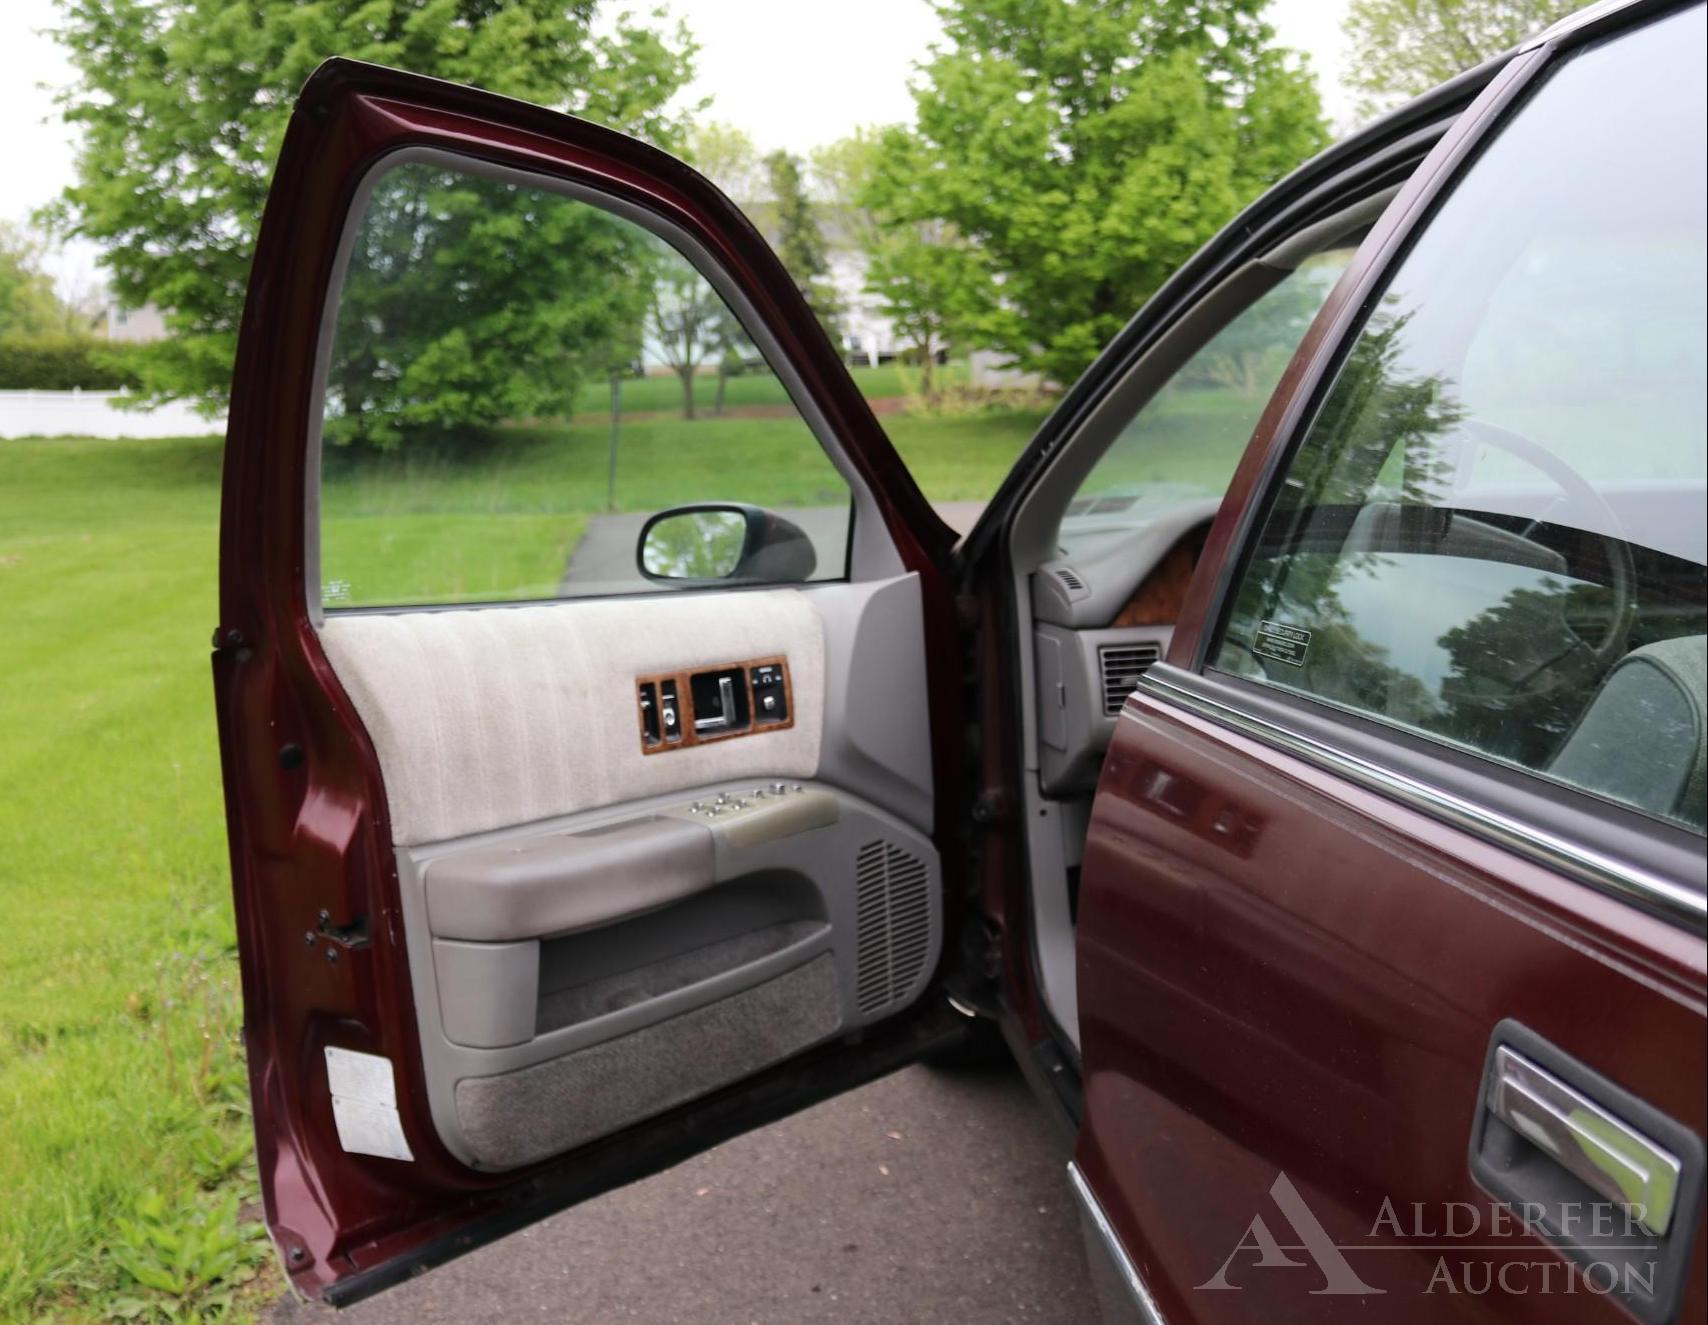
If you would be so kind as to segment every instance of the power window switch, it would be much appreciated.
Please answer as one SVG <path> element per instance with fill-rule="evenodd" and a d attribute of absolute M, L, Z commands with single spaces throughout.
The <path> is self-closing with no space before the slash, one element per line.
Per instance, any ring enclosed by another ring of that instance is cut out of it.
<path fill-rule="evenodd" d="M 664 681 L 660 687 L 660 722 L 663 739 L 666 743 L 681 741 L 682 730 L 676 683 L 672 681 Z"/>

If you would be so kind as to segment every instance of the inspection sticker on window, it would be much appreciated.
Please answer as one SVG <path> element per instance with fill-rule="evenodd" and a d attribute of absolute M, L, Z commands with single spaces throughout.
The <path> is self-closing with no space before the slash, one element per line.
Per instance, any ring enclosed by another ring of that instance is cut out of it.
<path fill-rule="evenodd" d="M 1272 621 L 1261 621 L 1258 627 L 1252 647 L 1253 653 L 1298 667 L 1303 667 L 1312 637 L 1311 631 Z"/>

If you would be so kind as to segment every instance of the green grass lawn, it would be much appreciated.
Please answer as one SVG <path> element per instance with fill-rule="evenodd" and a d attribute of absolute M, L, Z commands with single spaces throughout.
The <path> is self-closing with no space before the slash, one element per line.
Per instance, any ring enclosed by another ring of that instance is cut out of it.
<path fill-rule="evenodd" d="M 237 1240 L 229 1201 L 253 1198 L 246 1088 L 237 1043 L 236 971 L 207 650 L 216 614 L 219 440 L 0 442 L 0 895 L 9 923 L 0 968 L 0 1319 L 103 1319 L 144 1301 L 198 1300 L 200 1279 L 227 1282 L 263 1257 L 256 1234 Z M 512 431 L 474 463 L 339 462 L 325 498 L 330 562 L 379 594 L 454 581 L 467 591 L 530 579 L 553 583 L 587 515 L 604 507 L 607 429 L 590 426 Z M 744 458 L 742 494 L 753 500 L 812 502 L 839 482 L 789 419 L 638 420 L 624 427 L 618 490 L 620 503 L 699 499 L 729 487 L 731 456 Z M 935 498 L 978 499 L 992 490 L 1037 422 L 1036 413 L 891 420 L 892 434 Z M 145 1288 L 149 1282 L 175 1283 L 183 1294 Z"/>
<path fill-rule="evenodd" d="M 246 1089 L 236 1046 L 235 965 L 206 649 L 215 616 L 217 441 L 0 443 L 0 898 L 10 922 L 0 953 L 0 1305 L 0 1319 L 26 1319 L 55 1310 L 77 1319 L 117 1311 L 134 1280 L 118 1263 L 129 1257 L 145 1276 L 169 1257 L 152 1239 L 151 1192 L 186 1222 L 250 1184 Z M 227 1253 L 253 1261 L 259 1249 L 209 1247 L 206 1267 L 223 1268 Z"/>
<path fill-rule="evenodd" d="M 694 501 L 733 500 L 780 508 L 846 504 L 849 490 L 799 418 L 648 418 L 622 424 L 615 485 L 608 490 L 609 426 L 604 422 L 506 430 L 497 443 L 454 459 L 397 455 L 329 457 L 322 507 L 322 577 L 330 601 L 354 604 L 457 601 L 551 596 L 588 518 L 605 510 L 650 511 Z M 1009 411 L 945 417 L 890 415 L 885 426 L 927 494 L 937 501 L 988 498 L 1041 418 L 1038 412 Z"/>

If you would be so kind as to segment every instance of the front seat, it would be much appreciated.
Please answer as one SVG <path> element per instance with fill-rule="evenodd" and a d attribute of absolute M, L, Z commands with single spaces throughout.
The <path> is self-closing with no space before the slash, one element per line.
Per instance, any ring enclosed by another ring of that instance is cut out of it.
<path fill-rule="evenodd" d="M 1614 667 L 1551 764 L 1551 773 L 1567 782 L 1702 829 L 1708 816 L 1708 699 L 1708 635 L 1692 635 L 1661 641 L 1631 651 Z"/>

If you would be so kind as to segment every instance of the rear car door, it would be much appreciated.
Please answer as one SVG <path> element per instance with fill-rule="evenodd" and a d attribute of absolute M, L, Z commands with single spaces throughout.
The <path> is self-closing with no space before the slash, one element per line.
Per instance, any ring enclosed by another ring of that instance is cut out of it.
<path fill-rule="evenodd" d="M 1101 776 L 1081 876 L 1077 937 L 1084 1113 L 1073 1166 L 1112 1318 L 1179 1321 L 1699 1320 L 1708 1304 L 1702 1212 L 1708 986 L 1704 941 L 1705 563 L 1703 7 L 1602 10 L 1514 57 L 1393 202 L 1295 354 L 1216 520 L 1165 656 L 1125 703 Z"/>
<path fill-rule="evenodd" d="M 344 1302 L 574 1200 L 905 1062 L 954 1028 L 933 984 L 953 930 L 957 645 L 944 565 L 950 536 L 910 481 L 800 294 L 751 225 L 707 182 L 653 148 L 566 116 L 421 78 L 334 60 L 309 81 L 292 120 L 264 218 L 238 353 L 223 492 L 220 617 L 214 659 L 252 1088 L 267 1225 L 296 1288 Z M 745 417 L 687 418 L 700 365 L 730 357 L 747 369 Z M 677 375 L 623 385 L 641 362 Z"/>

